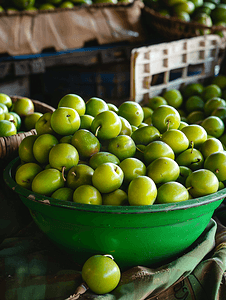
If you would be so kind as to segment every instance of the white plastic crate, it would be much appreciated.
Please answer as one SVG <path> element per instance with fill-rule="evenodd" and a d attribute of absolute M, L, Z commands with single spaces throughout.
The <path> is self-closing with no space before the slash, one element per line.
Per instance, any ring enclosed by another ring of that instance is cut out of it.
<path fill-rule="evenodd" d="M 156 45 L 147 46 L 133 49 L 131 55 L 131 83 L 130 98 L 136 102 L 147 101 L 147 99 L 161 94 L 165 91 L 171 89 L 180 89 L 183 85 L 194 82 L 200 82 L 205 79 L 213 76 L 219 73 L 221 63 L 225 53 L 225 42 L 217 35 L 206 35 L 167 43 L 163 43 Z"/>

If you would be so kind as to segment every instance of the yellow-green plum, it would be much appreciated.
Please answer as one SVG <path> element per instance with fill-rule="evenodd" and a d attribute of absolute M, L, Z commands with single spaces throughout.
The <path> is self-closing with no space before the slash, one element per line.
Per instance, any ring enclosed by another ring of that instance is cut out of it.
<path fill-rule="evenodd" d="M 33 147 L 35 140 L 36 142 L 37 136 L 38 135 L 29 135 L 31 136 L 26 136 L 21 142 L 18 149 L 18 153 L 21 160 L 21 161 L 28 162 L 37 162 L 33 153 Z"/>
<path fill-rule="evenodd" d="M 12 102 L 11 98 L 7 95 L 3 93 L 0 93 L 0 103 L 1 103 L 5 104 L 8 108 L 9 110 L 12 106 Z"/>
<path fill-rule="evenodd" d="M 173 107 L 168 105 L 161 105 L 155 110 L 154 111 L 152 115 L 152 122 L 154 127 L 155 127 L 162 133 L 170 129 L 178 129 L 181 120 L 180 115 L 177 110 Z"/>
<path fill-rule="evenodd" d="M 104 111 L 110 110 L 109 109 L 107 104 L 104 100 L 97 97 L 91 97 L 86 103 L 86 114 L 95 117 L 100 113 Z"/>
<path fill-rule="evenodd" d="M 73 200 L 73 196 L 74 190 L 68 187 L 64 187 L 57 189 L 51 196 L 51 198 L 57 199 L 65 201 L 71 201 Z"/>
<path fill-rule="evenodd" d="M 24 125 L 25 129 L 29 131 L 30 130 L 35 128 L 35 125 L 38 120 L 42 115 L 43 117 L 43 114 L 38 112 L 34 112 L 33 114 L 27 115 L 24 119 Z"/>
<path fill-rule="evenodd" d="M 111 111 L 115 111 L 113 112 L 118 113 L 118 108 L 115 104 L 111 103 L 107 103 L 108 109 Z"/>
<path fill-rule="evenodd" d="M 120 270 L 118 266 L 111 257 L 103 255 L 94 255 L 89 258 L 85 263 L 82 269 L 82 277 L 88 286 L 94 293 L 99 294 L 105 294 L 109 293 L 116 288 L 120 280 L 121 274 Z"/>
<path fill-rule="evenodd" d="M 4 137 L 5 135 L 5 137 L 10 136 L 17 134 L 17 130 L 16 127 L 13 122 L 6 120 L 0 120 L 0 137 Z"/>
<path fill-rule="evenodd" d="M 211 154 L 215 152 L 221 151 L 220 152 L 224 151 L 223 146 L 220 140 L 216 138 L 208 138 L 201 146 L 200 150 L 205 160 L 210 154 Z"/>
<path fill-rule="evenodd" d="M 80 116 L 85 114 L 86 106 L 85 102 L 81 96 L 74 94 L 68 94 L 61 98 L 61 99 L 58 104 L 58 107 L 68 107 L 72 108 L 76 110 Z"/>
<path fill-rule="evenodd" d="M 64 137 L 60 138 L 59 142 L 62 143 L 67 143 L 71 144 L 71 140 L 73 135 L 65 135 L 67 136 L 62 136 Z"/>
<path fill-rule="evenodd" d="M 51 148 L 58 144 L 58 141 L 56 137 L 50 134 L 43 134 L 39 136 L 38 136 L 33 145 L 33 153 L 36 160 L 37 161 L 41 164 L 48 164 L 49 162 L 49 155 Z"/>
<path fill-rule="evenodd" d="M 3 120 L 5 120 L 5 114 L 3 108 L 0 107 L 0 121 Z"/>
<path fill-rule="evenodd" d="M 163 94 L 163 98 L 167 101 L 167 104 L 177 109 L 178 108 L 182 105 L 183 99 L 182 95 L 180 91 L 176 89 L 172 89 L 167 91 L 166 90 Z"/>
<path fill-rule="evenodd" d="M 64 180 L 62 174 L 59 170 L 53 168 L 49 168 L 41 171 L 33 179 L 31 188 L 33 192 L 37 193 L 42 195 L 49 196 L 56 190 L 62 187 L 64 187 Z"/>
<path fill-rule="evenodd" d="M 99 165 L 94 171 L 92 178 L 92 185 L 98 189 L 100 193 L 109 193 L 117 189 L 121 186 L 123 182 L 124 176 L 122 169 L 117 165 L 113 163 L 104 163 L 100 165 Z"/>
<path fill-rule="evenodd" d="M 83 115 L 81 116 L 80 117 L 80 129 L 84 129 L 91 130 L 91 125 L 94 118 L 93 116 L 89 115 Z"/>
<path fill-rule="evenodd" d="M 12 107 L 12 111 L 16 112 L 20 117 L 24 117 L 26 116 L 34 113 L 34 105 L 32 101 L 28 98 L 19 98 L 14 102 Z"/>
<path fill-rule="evenodd" d="M 136 150 L 136 146 L 133 140 L 130 136 L 126 135 L 120 135 L 110 140 L 108 146 L 108 152 L 109 152 L 115 155 L 121 161 L 126 158 L 135 156 Z"/>
<path fill-rule="evenodd" d="M 48 113 L 44 113 L 37 121 L 35 125 L 35 128 L 38 136 L 39 135 L 46 133 L 51 134 L 56 134 L 54 130 L 52 129 L 51 124 L 51 119 L 52 113 L 50 112 L 46 112 Z"/>
<path fill-rule="evenodd" d="M 142 108 L 140 104 L 136 102 L 130 101 L 124 101 L 119 107 L 118 111 L 118 115 L 123 117 L 128 120 L 131 125 L 138 126 L 141 124 L 144 118 L 144 113 Z"/>
<path fill-rule="evenodd" d="M 17 170 L 15 176 L 15 180 L 17 183 L 18 184 L 23 187 L 30 190 L 31 188 L 32 182 L 34 178 L 38 173 L 42 171 L 42 169 L 40 165 L 30 162 L 32 163 L 26 163 L 20 166 Z"/>
<path fill-rule="evenodd" d="M 132 127 L 130 123 L 124 118 L 120 116 L 119 117 L 121 121 L 121 130 L 119 134 L 120 135 L 126 135 L 131 136 L 132 132 Z"/>
<path fill-rule="evenodd" d="M 123 160 L 119 165 L 119 166 L 122 170 L 124 174 L 124 183 L 127 185 L 134 179 L 139 176 L 145 176 L 146 174 L 146 167 L 144 163 L 136 158 L 131 157 Z"/>
<path fill-rule="evenodd" d="M 218 191 L 219 183 L 219 182 L 215 174 L 209 170 L 205 169 L 200 169 L 193 172 L 187 177 L 186 182 L 186 186 L 188 189 L 193 198 L 195 198 L 207 195 L 214 193 Z"/>
<path fill-rule="evenodd" d="M 204 87 L 202 83 L 189 83 L 191 84 L 187 84 L 182 90 L 182 93 L 185 98 L 188 98 L 195 95 L 200 96 L 202 95 Z"/>
<path fill-rule="evenodd" d="M 100 151 L 100 143 L 97 137 L 91 132 L 85 129 L 80 129 L 74 133 L 71 139 L 71 143 L 77 150 L 81 159 L 87 159 L 96 153 Z"/>
<path fill-rule="evenodd" d="M 168 182 L 163 184 L 158 188 L 157 193 L 156 203 L 160 204 L 175 203 L 185 201 L 189 199 L 189 193 L 186 188 L 182 184 L 178 182 L 172 181 L 173 182 Z"/>
<path fill-rule="evenodd" d="M 211 84 L 209 85 L 204 87 L 203 91 L 201 96 L 204 101 L 205 102 L 206 102 L 210 99 L 216 97 L 221 97 L 222 93 L 221 88 L 215 84 Z"/>
<path fill-rule="evenodd" d="M 49 153 L 49 162 L 52 168 L 56 168 L 60 171 L 67 171 L 74 166 L 78 164 L 79 159 L 79 155 L 77 150 L 73 145 L 66 143 L 59 143 L 52 147 Z"/>
<path fill-rule="evenodd" d="M 154 181 L 156 185 L 159 184 L 165 183 L 171 181 L 176 181 L 179 176 L 180 172 L 179 166 L 177 162 L 170 158 L 166 157 L 160 157 L 153 161 L 147 168 L 147 176 L 149 177 Z"/>
<path fill-rule="evenodd" d="M 146 176 L 139 176 L 131 181 L 128 188 L 128 201 L 131 206 L 150 205 L 151 205 L 155 202 L 157 195 L 157 188 L 153 180 L 150 178 Z"/>
<path fill-rule="evenodd" d="M 102 197 L 103 205 L 119 206 L 123 206 L 127 204 L 128 200 L 128 197 L 126 192 L 121 189 L 118 189 L 110 193 L 103 194 Z"/>
<path fill-rule="evenodd" d="M 167 101 L 162 97 L 160 96 L 156 96 L 154 97 L 153 97 L 148 100 L 148 104 L 147 104 L 153 111 L 161 105 L 167 105 Z"/>
<path fill-rule="evenodd" d="M 189 148 L 181 153 L 177 156 L 176 161 L 179 165 L 180 166 L 185 166 L 191 169 L 193 171 L 202 168 L 204 163 L 204 159 L 202 153 L 198 150 L 194 148 Z"/>
<path fill-rule="evenodd" d="M 206 116 L 207 116 L 211 115 L 213 111 L 219 107 L 226 107 L 226 101 L 223 99 L 219 97 L 215 97 L 210 99 L 205 103 L 204 107 L 204 111 Z"/>
<path fill-rule="evenodd" d="M 216 152 L 211 154 L 205 159 L 204 164 L 204 168 L 209 170 L 213 172 L 217 177 L 219 181 L 225 181 L 226 179 L 226 152 L 224 151 L 218 151 Z"/>
<path fill-rule="evenodd" d="M 206 141 L 207 137 L 207 133 L 205 129 L 201 126 L 197 124 L 192 124 L 190 125 L 185 127 L 180 130 L 185 134 L 189 141 L 189 144 L 193 146 L 193 147 L 198 149 L 201 145 L 202 143 Z"/>
<path fill-rule="evenodd" d="M 192 170 L 189 168 L 185 166 L 179 166 L 180 170 L 180 173 L 176 181 L 184 185 L 185 185 L 186 180 L 188 176 L 192 173 Z"/>
<path fill-rule="evenodd" d="M 175 155 L 172 149 L 169 145 L 162 141 L 153 141 L 145 147 L 143 155 L 144 155 L 144 160 L 147 166 L 148 165 L 151 163 L 151 162 L 160 157 L 168 157 L 172 159 L 176 158 L 175 157 Z"/>
<path fill-rule="evenodd" d="M 189 146 L 189 141 L 185 134 L 181 131 L 176 129 L 170 129 L 162 134 L 161 141 L 162 141 L 169 145 L 175 154 L 178 154 L 186 150 Z"/>
<path fill-rule="evenodd" d="M 3 110 L 3 111 L 5 114 L 9 112 L 9 110 L 7 106 L 5 106 L 7 105 L 0 102 L 0 106 Z"/>
<path fill-rule="evenodd" d="M 207 134 L 212 136 L 216 138 L 218 138 L 222 135 L 223 135 L 225 127 L 224 123 L 219 117 L 213 116 L 209 116 L 202 121 L 200 125 L 206 130 Z"/>
<path fill-rule="evenodd" d="M 52 129 L 57 133 L 61 135 L 68 135 L 73 134 L 79 129 L 80 125 L 80 117 L 78 113 L 75 109 L 68 107 L 58 107 L 52 114 L 50 121 Z"/>
<path fill-rule="evenodd" d="M 120 162 L 120 160 L 113 154 L 109 152 L 104 151 L 100 151 L 91 156 L 89 162 L 90 167 L 94 169 L 94 170 L 100 165 L 104 163 L 110 162 L 118 165 Z"/>
<path fill-rule="evenodd" d="M 100 113 L 96 116 L 92 122 L 91 126 L 91 130 L 95 136 L 99 139 L 105 140 L 109 140 L 119 135 L 120 131 L 121 131 L 122 125 L 121 121 L 119 117 L 115 112 L 111 111 L 105 111 Z"/>
<path fill-rule="evenodd" d="M 196 95 L 194 95 L 190 97 L 186 100 L 185 105 L 185 106 L 187 113 L 190 113 L 194 111 L 203 111 L 204 107 L 204 103 L 205 104 L 201 97 Z"/>
<path fill-rule="evenodd" d="M 134 141 L 136 145 L 142 145 L 140 144 L 147 145 L 153 141 L 159 140 L 160 138 L 160 133 L 158 129 L 153 126 L 147 126 L 139 128 L 133 132 L 131 136 Z"/>
<path fill-rule="evenodd" d="M 90 166 L 83 164 L 79 164 L 75 166 L 74 166 L 68 171 L 67 176 L 66 182 L 67 186 L 74 190 L 78 188 L 80 186 L 85 184 L 88 185 L 92 185 L 92 178 L 94 171 Z"/>
<path fill-rule="evenodd" d="M 102 205 L 102 197 L 100 192 L 94 186 L 90 185 L 81 185 L 74 191 L 73 196 L 73 202 L 84 204 L 95 205 Z"/>

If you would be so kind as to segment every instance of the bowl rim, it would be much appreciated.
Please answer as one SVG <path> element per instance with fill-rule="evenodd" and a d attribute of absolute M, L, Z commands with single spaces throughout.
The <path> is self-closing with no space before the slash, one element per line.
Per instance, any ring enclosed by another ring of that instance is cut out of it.
<path fill-rule="evenodd" d="M 30 201 L 38 203 L 41 205 L 46 205 L 60 208 L 90 212 L 114 214 L 132 214 L 153 213 L 166 212 L 180 210 L 184 210 L 197 207 L 202 205 L 206 205 L 213 202 L 224 199 L 226 195 L 226 188 L 220 190 L 212 194 L 176 203 L 162 204 L 158 204 L 139 206 L 122 206 L 100 205 L 83 204 L 72 202 L 60 200 L 56 199 L 36 193 L 24 188 L 17 184 L 13 178 L 13 168 L 19 164 L 19 156 L 11 161 L 5 168 L 3 171 L 3 178 L 6 184 L 15 192 L 21 197 L 25 197 Z"/>

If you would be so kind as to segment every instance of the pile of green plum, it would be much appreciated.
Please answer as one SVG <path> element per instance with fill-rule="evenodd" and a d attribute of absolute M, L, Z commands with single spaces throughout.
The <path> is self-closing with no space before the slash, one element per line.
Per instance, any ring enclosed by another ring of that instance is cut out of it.
<path fill-rule="evenodd" d="M 119 2 L 129 3 L 133 1 L 134 0 L 67 0 L 14 0 L 0 0 L 0 12 L 9 11 L 28 11 L 49 10 L 54 10 L 57 8 L 73 8 L 74 6 L 83 5 L 89 5 L 97 3 L 110 3 L 115 4 Z"/>
<path fill-rule="evenodd" d="M 75 94 L 67 94 L 59 101 L 57 109 L 52 113 L 45 113 L 35 124 L 37 135 L 29 136 L 23 139 L 19 147 L 19 155 L 21 163 L 16 171 L 15 178 L 17 184 L 36 193 L 65 201 L 72 201 L 79 203 L 97 205 L 148 205 L 180 202 L 214 193 L 223 188 L 226 182 L 226 162 L 224 121 L 222 111 L 226 112 L 226 101 L 221 97 L 226 86 L 226 77 L 220 75 L 213 79 L 212 83 L 204 87 L 201 83 L 189 84 L 181 90 L 168 90 L 161 96 L 153 97 L 144 105 L 131 101 L 122 102 L 118 107 L 99 98 L 93 97 L 86 102 L 79 96 Z M 198 118 L 201 114 L 203 119 Z"/>
<path fill-rule="evenodd" d="M 19 98 L 13 103 L 11 98 L 7 95 L 3 93 L 0 93 L 0 137 L 4 137 L 11 136 L 16 134 L 20 131 L 29 131 L 35 128 L 35 124 L 37 121 L 43 114 L 35 111 L 34 103 L 28 98 Z"/>

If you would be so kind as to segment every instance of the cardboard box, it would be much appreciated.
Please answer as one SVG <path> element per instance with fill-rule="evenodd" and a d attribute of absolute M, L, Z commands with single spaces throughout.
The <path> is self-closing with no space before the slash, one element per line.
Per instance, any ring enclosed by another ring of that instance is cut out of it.
<path fill-rule="evenodd" d="M 140 20 L 143 4 L 141 0 L 136 0 L 130 4 L 120 3 L 122 4 L 96 4 L 66 9 L 58 8 L 54 10 L 11 12 L 3 12 L 0 16 L 0 54 L 8 54 L 12 56 L 18 55 L 33 54 L 40 53 L 46 49 L 55 49 L 55 51 L 84 47 L 87 42 L 95 41 L 100 45 L 124 41 L 137 42 L 145 40 L 146 36 Z"/>

